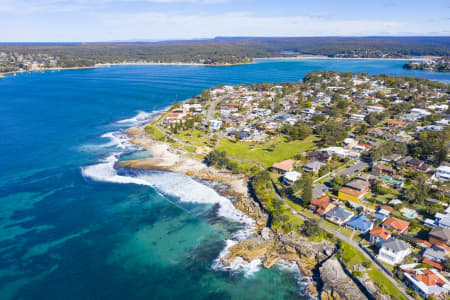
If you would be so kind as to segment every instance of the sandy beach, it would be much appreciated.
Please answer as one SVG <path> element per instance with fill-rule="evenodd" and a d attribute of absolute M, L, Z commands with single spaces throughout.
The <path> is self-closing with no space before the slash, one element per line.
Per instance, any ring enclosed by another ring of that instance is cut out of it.
<path fill-rule="evenodd" d="M 316 55 L 296 55 L 298 56 L 294 56 L 286 57 L 285 56 L 279 57 L 257 58 L 254 59 L 255 61 L 260 60 L 307 60 L 311 59 L 311 60 L 315 59 L 340 60 L 383 60 L 406 61 L 428 61 L 441 57 L 431 56 L 416 57 L 402 58 L 351 58 L 335 57 L 331 57 Z"/>
<path fill-rule="evenodd" d="M 142 159 L 120 162 L 120 166 L 126 166 L 139 169 L 154 170 L 165 170 L 180 173 L 199 178 L 204 180 L 221 182 L 230 186 L 232 194 L 236 194 L 240 197 L 248 197 L 247 178 L 243 175 L 234 175 L 227 171 L 223 171 L 209 167 L 201 161 L 187 156 L 182 151 L 173 149 L 170 144 L 154 140 L 145 133 L 144 127 L 140 127 L 132 128 L 126 131 L 130 138 L 130 142 L 151 151 L 152 157 Z"/>

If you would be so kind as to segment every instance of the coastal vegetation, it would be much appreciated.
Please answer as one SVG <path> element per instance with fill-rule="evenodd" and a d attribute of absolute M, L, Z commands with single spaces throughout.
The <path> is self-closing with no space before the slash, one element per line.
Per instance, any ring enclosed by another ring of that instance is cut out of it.
<path fill-rule="evenodd" d="M 450 72 L 450 58 L 448 57 L 442 57 L 444 58 L 440 58 L 421 62 L 413 61 L 411 61 L 403 65 L 403 68 L 411 70 L 419 70 L 435 72 Z"/>
<path fill-rule="evenodd" d="M 303 37 L 281 38 L 259 38 L 255 37 L 237 38 L 219 38 L 209 40 L 173 41 L 150 42 L 82 43 L 50 44 L 6 44 L 0 45 L 0 73 L 25 71 L 49 68 L 68 68 L 93 67 L 97 64 L 148 63 L 188 63 L 210 65 L 226 65 L 246 63 L 251 63 L 255 58 L 288 57 L 299 55 L 315 55 L 340 58 L 403 58 L 428 55 L 439 56 L 450 56 L 449 45 L 450 41 L 448 37 Z"/>

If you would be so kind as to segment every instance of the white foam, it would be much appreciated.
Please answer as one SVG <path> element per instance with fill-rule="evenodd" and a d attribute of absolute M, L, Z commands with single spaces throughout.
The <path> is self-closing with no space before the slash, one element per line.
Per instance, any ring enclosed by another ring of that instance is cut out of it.
<path fill-rule="evenodd" d="M 137 147 L 129 143 L 129 139 L 126 134 L 123 133 L 119 131 L 115 131 L 113 132 L 106 133 L 101 136 L 101 137 L 110 139 L 109 143 L 103 145 L 103 147 L 108 147 L 115 146 L 121 149 L 127 149 L 132 150 L 132 148 L 136 148 Z"/>
<path fill-rule="evenodd" d="M 116 147 L 120 149 L 136 150 L 139 148 L 135 145 L 130 144 L 127 135 L 120 131 L 112 131 L 114 132 L 109 132 L 102 135 L 101 134 L 101 138 L 109 139 L 110 141 L 106 143 L 96 145 L 90 144 L 81 146 L 80 149 L 84 151 L 98 151 L 103 149 L 108 148 Z"/>
<path fill-rule="evenodd" d="M 126 119 L 118 121 L 115 123 L 122 124 L 129 124 L 127 123 L 133 124 L 145 122 L 149 121 L 150 118 L 156 114 L 154 113 L 148 113 L 143 111 L 139 111 L 137 115 L 131 118 Z"/>
<path fill-rule="evenodd" d="M 219 256 L 213 263 L 213 269 L 218 269 L 244 272 L 246 276 L 250 276 L 260 270 L 261 266 L 261 259 L 256 259 L 247 263 L 241 258 L 236 258 L 229 266 L 223 263 L 222 258 L 226 257 L 231 246 L 251 236 L 255 229 L 255 221 L 236 208 L 229 199 L 220 195 L 213 189 L 183 174 L 168 172 L 145 172 L 132 176 L 118 175 L 114 166 L 118 159 L 121 153 L 117 152 L 111 154 L 99 163 L 82 168 L 82 175 L 96 181 L 108 182 L 124 184 L 134 184 L 150 186 L 154 188 L 161 193 L 177 197 L 180 202 L 185 202 L 207 204 L 219 204 L 218 215 L 225 218 L 245 225 L 243 229 L 233 233 L 232 238 L 226 241 L 226 247 L 221 252 Z M 99 145 L 102 147 L 110 147 L 114 146 L 124 151 L 129 150 L 137 150 L 135 145 L 130 144 L 127 136 L 119 131 L 106 133 L 100 137 L 105 138 L 111 139 L 107 144 Z M 135 117 L 116 122 L 120 124 L 135 124 L 139 122 L 144 123 L 153 117 L 157 112 L 150 113 L 140 112 Z"/>
<path fill-rule="evenodd" d="M 298 286 L 301 287 L 299 291 L 300 295 L 309 297 L 309 299 L 317 299 L 310 295 L 306 293 L 305 294 L 305 289 L 308 285 L 312 283 L 312 278 L 303 276 L 303 274 L 301 274 L 300 269 L 297 263 L 298 262 L 292 261 L 292 262 L 281 259 L 275 264 L 277 265 L 280 269 L 293 273 L 297 281 Z"/>
<path fill-rule="evenodd" d="M 144 111 L 138 111 L 137 115 L 133 117 L 126 119 L 117 121 L 116 123 L 119 124 L 124 124 L 130 126 L 135 126 L 142 125 L 149 122 L 153 117 L 162 112 L 168 110 L 169 106 L 160 110 L 156 110 L 149 113 Z"/>
<path fill-rule="evenodd" d="M 167 172 L 141 173 L 135 177 L 129 176 L 118 175 L 113 165 L 118 161 L 119 153 L 113 153 L 100 163 L 82 168 L 82 172 L 83 176 L 99 181 L 125 184 L 129 183 L 154 187 L 163 193 L 177 197 L 182 202 L 186 202 L 206 204 L 219 204 L 218 214 L 223 217 L 240 223 L 245 224 L 249 227 L 254 225 L 254 220 L 248 217 L 242 212 L 236 209 L 233 205 L 230 200 L 220 195 L 211 188 L 198 182 L 187 176 L 182 174 Z M 239 232 L 240 236 L 248 236 L 249 228 L 244 232 Z"/>
<path fill-rule="evenodd" d="M 215 270 L 222 270 L 234 272 L 243 272 L 247 278 L 256 273 L 261 269 L 262 265 L 262 259 L 255 259 L 249 262 L 245 261 L 240 257 L 236 257 L 231 263 L 224 263 L 223 259 L 228 255 L 230 248 L 238 243 L 238 241 L 229 239 L 230 240 L 226 240 L 226 245 L 224 249 L 220 252 L 219 257 L 214 260 L 212 267 Z"/>

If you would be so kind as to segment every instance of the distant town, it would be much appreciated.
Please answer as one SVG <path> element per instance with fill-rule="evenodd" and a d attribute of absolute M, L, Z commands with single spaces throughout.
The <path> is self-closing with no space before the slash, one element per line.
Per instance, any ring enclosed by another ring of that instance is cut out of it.
<path fill-rule="evenodd" d="M 419 62 L 415 62 L 413 61 L 409 62 L 403 66 L 404 68 L 412 70 L 420 70 L 438 72 L 450 72 L 450 58 L 446 57 L 442 57 L 444 58 L 438 58 L 431 60 Z"/>
<path fill-rule="evenodd" d="M 328 239 L 331 235 L 345 251 L 338 254 L 342 263 L 358 282 L 379 295 L 391 295 L 392 299 L 402 299 L 406 297 L 447 299 L 450 288 L 449 276 L 450 268 L 450 167 L 448 153 L 450 128 L 449 85 L 418 78 L 317 71 L 308 74 L 302 81 L 276 84 L 226 85 L 218 86 L 182 103 L 177 103 L 144 129 L 156 140 L 163 141 L 190 157 L 203 160 L 212 167 L 248 176 L 255 197 L 271 216 L 271 229 L 275 232 L 297 232 L 314 240 Z"/>

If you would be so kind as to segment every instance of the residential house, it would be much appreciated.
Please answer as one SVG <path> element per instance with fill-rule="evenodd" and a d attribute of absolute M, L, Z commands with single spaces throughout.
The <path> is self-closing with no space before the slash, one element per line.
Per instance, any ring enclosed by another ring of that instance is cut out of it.
<path fill-rule="evenodd" d="M 367 181 L 359 179 L 354 179 L 349 182 L 345 184 L 345 188 L 346 187 L 353 189 L 357 191 L 364 192 L 368 192 L 370 187 L 370 183 Z"/>
<path fill-rule="evenodd" d="M 422 255 L 424 258 L 432 261 L 437 263 L 441 263 L 446 260 L 447 256 L 445 253 L 446 252 L 434 250 L 433 248 L 427 248 L 423 251 Z"/>
<path fill-rule="evenodd" d="M 404 269 L 404 274 L 409 286 L 410 286 L 419 293 L 421 297 L 427 298 L 431 296 L 440 297 L 445 297 L 448 295 L 450 288 L 450 282 L 435 269 L 421 268 L 412 270 L 408 269 Z"/>
<path fill-rule="evenodd" d="M 341 225 L 345 223 L 351 219 L 354 214 L 343 207 L 339 206 L 337 206 L 332 210 L 325 214 L 326 218 L 333 222 L 338 224 Z"/>
<path fill-rule="evenodd" d="M 376 104 L 372 106 L 367 106 L 367 110 L 369 113 L 373 112 L 377 113 L 381 113 L 384 112 L 385 108 L 380 104 Z"/>
<path fill-rule="evenodd" d="M 442 165 L 437 168 L 435 173 L 434 176 L 436 179 L 446 181 L 450 180 L 450 167 L 445 165 Z"/>
<path fill-rule="evenodd" d="M 317 161 L 313 161 L 303 166 L 303 170 L 307 172 L 317 173 L 320 169 L 321 167 L 325 165 L 324 163 Z"/>
<path fill-rule="evenodd" d="M 382 227 L 391 231 L 396 232 L 400 234 L 405 233 L 408 228 L 410 224 L 409 222 L 405 221 L 395 218 L 391 217 L 382 224 Z"/>
<path fill-rule="evenodd" d="M 358 159 L 360 156 L 361 155 L 357 152 L 353 151 L 340 147 L 330 147 L 326 148 L 321 150 L 321 151 L 330 155 L 332 155 L 334 154 L 342 158 L 344 158 L 348 157 L 354 159 Z"/>
<path fill-rule="evenodd" d="M 416 170 L 426 174 L 431 172 L 432 170 L 432 169 L 431 165 L 430 165 L 423 163 L 420 167 L 416 169 Z"/>
<path fill-rule="evenodd" d="M 372 171 L 374 174 L 381 175 L 389 175 L 391 176 L 396 174 L 395 170 L 390 166 L 385 165 L 386 164 L 381 164 L 377 164 L 372 167 Z"/>
<path fill-rule="evenodd" d="M 406 163 L 407 167 L 411 170 L 417 171 L 421 168 L 424 163 L 424 161 L 417 159 L 413 159 L 415 158 L 408 160 Z"/>
<path fill-rule="evenodd" d="M 210 130 L 215 131 L 219 130 L 220 129 L 222 125 L 222 121 L 220 120 L 211 120 L 210 123 Z"/>
<path fill-rule="evenodd" d="M 364 121 L 365 117 L 365 115 L 363 114 L 350 114 L 349 119 L 351 120 L 360 121 Z"/>
<path fill-rule="evenodd" d="M 272 166 L 272 171 L 276 172 L 280 174 L 284 174 L 284 173 L 293 171 L 294 167 L 294 161 L 290 159 L 275 163 Z"/>
<path fill-rule="evenodd" d="M 310 201 L 309 208 L 314 212 L 322 216 L 326 214 L 332 210 L 335 206 L 331 201 L 329 197 L 328 196 L 324 196 L 319 198 L 315 198 Z"/>
<path fill-rule="evenodd" d="M 301 178 L 302 174 L 296 171 L 289 171 L 291 172 L 286 172 L 283 176 L 283 182 L 288 185 L 292 185 L 294 183 L 300 178 Z"/>
<path fill-rule="evenodd" d="M 388 125 L 389 127 L 398 128 L 402 128 L 406 126 L 406 122 L 404 121 L 394 120 L 390 120 L 388 121 Z"/>
<path fill-rule="evenodd" d="M 381 160 L 382 163 L 388 164 L 392 162 L 394 163 L 400 160 L 403 157 L 399 154 L 392 153 L 394 154 L 391 154 L 384 156 L 383 157 Z"/>
<path fill-rule="evenodd" d="M 378 221 L 379 220 L 383 221 L 387 219 L 389 217 L 391 210 L 385 208 L 383 207 L 388 207 L 392 209 L 391 207 L 387 206 L 383 206 L 378 209 L 379 210 L 375 213 L 374 218 L 374 219 Z"/>
<path fill-rule="evenodd" d="M 433 223 L 436 225 L 434 226 L 439 226 L 441 227 L 450 229 L 450 213 L 447 209 L 445 214 L 441 213 L 436 213 L 435 215 L 435 219 Z"/>
<path fill-rule="evenodd" d="M 323 163 L 327 163 L 331 160 L 331 156 L 329 154 L 320 152 L 309 152 L 307 155 L 307 160 L 310 161 L 318 161 Z"/>
<path fill-rule="evenodd" d="M 364 234 L 371 230 L 373 227 L 374 223 L 369 220 L 365 215 L 360 214 L 354 217 L 349 221 L 347 222 L 346 226 L 354 231 L 357 231 Z"/>
<path fill-rule="evenodd" d="M 391 236 L 392 234 L 393 233 L 381 227 L 376 227 L 369 232 L 369 241 L 375 244 L 379 247 L 381 247 L 381 243 L 384 241 L 388 240 Z"/>
<path fill-rule="evenodd" d="M 392 237 L 380 243 L 381 245 L 377 258 L 389 264 L 393 265 L 401 263 L 411 252 L 411 248 L 409 244 L 401 240 Z"/>
<path fill-rule="evenodd" d="M 450 229 L 441 227 L 437 227 L 433 228 L 429 233 L 429 237 L 428 239 L 430 243 L 438 247 L 443 247 L 441 248 L 447 249 L 450 244 L 449 242 L 450 238 Z"/>
<path fill-rule="evenodd" d="M 348 201 L 361 205 L 363 205 L 362 201 L 367 193 L 367 191 L 359 191 L 348 187 L 344 187 L 339 190 L 339 191 L 338 195 L 339 199 L 344 201 Z"/>

